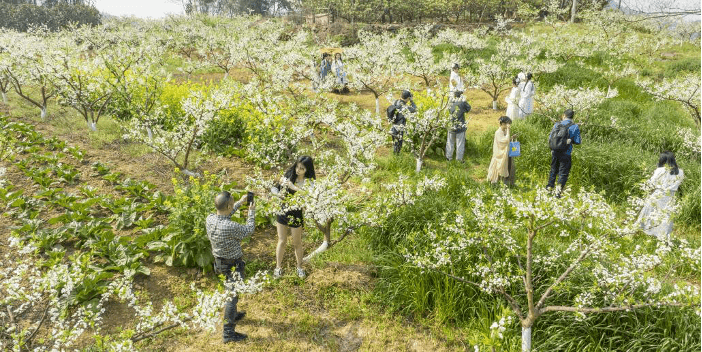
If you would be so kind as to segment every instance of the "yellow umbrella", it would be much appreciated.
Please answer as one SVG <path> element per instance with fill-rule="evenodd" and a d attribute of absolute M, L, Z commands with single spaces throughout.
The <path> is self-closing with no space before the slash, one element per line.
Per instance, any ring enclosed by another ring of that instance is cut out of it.
<path fill-rule="evenodd" d="M 320 53 L 328 53 L 332 55 L 334 55 L 337 53 L 343 53 L 343 49 L 339 48 L 330 47 L 328 48 L 320 48 Z"/>

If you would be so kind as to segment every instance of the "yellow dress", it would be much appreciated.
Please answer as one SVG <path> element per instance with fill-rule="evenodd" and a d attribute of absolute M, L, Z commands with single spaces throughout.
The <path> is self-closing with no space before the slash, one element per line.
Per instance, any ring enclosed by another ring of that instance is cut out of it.
<path fill-rule="evenodd" d="M 505 177 L 509 177 L 508 162 L 508 153 L 510 138 L 509 129 L 505 134 L 500 127 L 495 133 L 493 144 L 493 155 L 488 170 L 487 178 L 489 182 L 496 183 L 500 176 Z"/>

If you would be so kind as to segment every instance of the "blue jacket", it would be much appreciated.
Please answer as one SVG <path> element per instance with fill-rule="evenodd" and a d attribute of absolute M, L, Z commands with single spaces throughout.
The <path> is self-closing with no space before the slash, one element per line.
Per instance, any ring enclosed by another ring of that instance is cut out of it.
<path fill-rule="evenodd" d="M 570 140 L 571 138 L 571 143 L 565 153 L 567 155 L 571 155 L 573 148 L 573 144 L 581 144 L 581 139 L 579 126 L 574 123 L 568 128 L 569 136 Z M 569 119 L 565 119 L 560 122 L 555 124 L 554 125 L 547 141 L 551 139 L 551 136 L 555 131 L 559 123 L 565 125 L 573 121 Z"/>

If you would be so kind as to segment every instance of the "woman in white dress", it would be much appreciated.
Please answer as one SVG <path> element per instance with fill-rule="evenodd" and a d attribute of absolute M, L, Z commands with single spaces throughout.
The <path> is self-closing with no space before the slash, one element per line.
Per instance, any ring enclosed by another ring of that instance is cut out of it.
<path fill-rule="evenodd" d="M 520 107 L 520 118 L 524 118 L 533 112 L 533 97 L 535 93 L 535 88 L 533 82 L 531 81 L 532 75 L 531 73 L 527 73 L 524 78 L 519 84 L 520 90 L 519 109 Z"/>
<path fill-rule="evenodd" d="M 654 172 L 652 177 L 648 182 L 654 189 L 653 193 L 646 199 L 645 204 L 638 217 L 637 222 L 641 229 L 646 233 L 652 236 L 656 236 L 659 240 L 669 240 L 673 225 L 672 220 L 672 216 L 675 209 L 675 193 L 684 178 L 683 170 L 678 168 L 674 153 L 665 150 L 659 157 L 658 167 Z"/>
<path fill-rule="evenodd" d="M 518 84 L 519 80 L 515 77 L 512 81 L 513 83 L 513 87 L 509 95 L 505 99 L 508 105 L 507 106 L 506 114 L 510 119 L 514 120 L 519 118 L 519 107 L 518 103 L 520 99 L 520 90 Z"/>

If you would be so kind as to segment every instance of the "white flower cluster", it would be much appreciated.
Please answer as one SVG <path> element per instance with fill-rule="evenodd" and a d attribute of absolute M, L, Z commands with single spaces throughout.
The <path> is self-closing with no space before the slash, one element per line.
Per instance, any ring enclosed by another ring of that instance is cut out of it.
<path fill-rule="evenodd" d="M 700 155 L 702 144 L 702 134 L 695 134 L 691 129 L 685 128 L 681 128 L 676 132 L 682 141 L 682 150 L 683 154 L 690 156 Z"/>
<path fill-rule="evenodd" d="M 572 109 L 580 116 L 585 116 L 582 119 L 586 120 L 590 113 L 596 109 L 599 105 L 607 99 L 615 98 L 618 94 L 617 88 L 609 89 L 606 93 L 598 88 L 586 88 L 570 89 L 560 85 L 556 85 L 547 93 L 541 96 L 539 100 L 539 110 L 546 114 L 550 114 L 554 112 L 560 114 L 565 107 Z"/>
<path fill-rule="evenodd" d="M 507 327 L 507 326 L 511 325 L 513 319 L 513 315 L 508 315 L 500 318 L 501 319 L 497 322 L 493 322 L 493 323 L 490 327 L 491 331 L 491 335 L 495 336 L 499 339 L 503 339 L 503 334 Z"/>
<path fill-rule="evenodd" d="M 650 79 L 645 79 L 637 80 L 636 84 L 654 97 L 659 100 L 667 100 L 680 102 L 688 109 L 692 117 L 699 123 L 700 119 L 700 82 L 699 75 L 695 74 L 688 74 L 683 76 L 667 77 L 659 81 L 654 81 Z"/>

